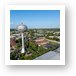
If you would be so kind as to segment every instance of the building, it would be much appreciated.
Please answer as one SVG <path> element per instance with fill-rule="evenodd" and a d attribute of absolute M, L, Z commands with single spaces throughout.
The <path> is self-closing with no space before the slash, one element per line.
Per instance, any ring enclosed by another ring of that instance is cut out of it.
<path fill-rule="evenodd" d="M 49 36 L 49 38 L 54 38 L 54 36 Z"/>
<path fill-rule="evenodd" d="M 10 38 L 10 46 L 15 46 L 16 44 L 16 40 L 12 38 Z"/>
<path fill-rule="evenodd" d="M 15 49 L 16 45 L 16 40 L 14 38 L 10 38 L 10 51 L 13 52 L 16 48 Z"/>
<path fill-rule="evenodd" d="M 37 45 L 38 43 L 38 46 L 44 45 L 49 43 L 44 37 L 40 37 L 36 39 L 35 42 Z"/>

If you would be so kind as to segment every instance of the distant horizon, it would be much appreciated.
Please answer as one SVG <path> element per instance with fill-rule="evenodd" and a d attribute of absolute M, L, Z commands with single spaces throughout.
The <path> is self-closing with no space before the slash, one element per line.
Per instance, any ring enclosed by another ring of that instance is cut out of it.
<path fill-rule="evenodd" d="M 27 28 L 30 29 L 61 29 L 59 28 Z M 17 29 L 15 28 L 9 28 L 12 29 Z"/>
<path fill-rule="evenodd" d="M 10 10 L 10 28 L 15 28 L 23 22 L 23 24 L 27 26 L 29 28 L 60 28 L 60 10 Z"/>
<path fill-rule="evenodd" d="M 48 28 L 43 28 L 45 27 L 41 28 L 27 28 L 30 29 L 60 29 L 60 27 Z M 16 29 L 16 27 L 14 28 L 9 28 L 12 29 Z"/>

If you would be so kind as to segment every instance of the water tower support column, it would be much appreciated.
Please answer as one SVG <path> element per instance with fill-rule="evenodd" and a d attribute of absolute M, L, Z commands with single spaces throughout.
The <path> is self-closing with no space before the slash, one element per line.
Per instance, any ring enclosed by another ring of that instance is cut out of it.
<path fill-rule="evenodd" d="M 21 53 L 25 53 L 24 44 L 24 40 L 23 33 L 21 33 L 22 39 L 22 48 Z"/>

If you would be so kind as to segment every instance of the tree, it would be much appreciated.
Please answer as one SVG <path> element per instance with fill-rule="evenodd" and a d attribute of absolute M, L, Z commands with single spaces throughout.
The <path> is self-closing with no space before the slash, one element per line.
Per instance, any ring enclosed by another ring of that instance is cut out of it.
<path fill-rule="evenodd" d="M 56 37 L 54 37 L 53 40 L 60 41 L 60 39 Z"/>

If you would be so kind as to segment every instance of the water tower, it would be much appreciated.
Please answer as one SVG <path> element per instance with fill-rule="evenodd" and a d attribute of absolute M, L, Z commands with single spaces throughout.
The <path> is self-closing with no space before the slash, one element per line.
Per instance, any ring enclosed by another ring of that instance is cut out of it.
<path fill-rule="evenodd" d="M 24 45 L 24 36 L 23 35 L 24 31 L 28 30 L 27 29 L 27 26 L 22 23 L 19 25 L 18 24 L 17 30 L 21 33 L 22 41 L 22 48 L 21 53 L 25 53 L 26 51 Z"/>

